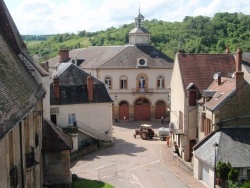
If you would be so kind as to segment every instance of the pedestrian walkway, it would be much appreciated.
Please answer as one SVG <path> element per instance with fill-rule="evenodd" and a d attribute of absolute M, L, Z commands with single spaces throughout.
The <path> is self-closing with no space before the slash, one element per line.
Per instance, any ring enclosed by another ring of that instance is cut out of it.
<path fill-rule="evenodd" d="M 186 172 L 181 168 L 176 165 L 175 164 L 173 158 L 173 150 L 172 148 L 167 146 L 167 144 L 163 144 L 161 150 L 161 160 L 163 165 L 177 177 L 182 180 L 185 184 L 191 188 L 206 188 L 206 187 L 203 183 L 196 179 L 192 176 Z"/>

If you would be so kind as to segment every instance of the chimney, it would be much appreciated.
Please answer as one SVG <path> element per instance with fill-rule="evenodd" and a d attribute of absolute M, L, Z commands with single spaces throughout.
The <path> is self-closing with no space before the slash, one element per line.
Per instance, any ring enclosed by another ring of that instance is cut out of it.
<path fill-rule="evenodd" d="M 88 95 L 88 99 L 91 103 L 93 100 L 93 86 L 94 80 L 92 76 L 91 77 L 91 73 L 87 78 L 87 87 Z"/>
<path fill-rule="evenodd" d="M 219 86 L 221 83 L 221 76 L 222 75 L 218 74 L 218 77 L 217 80 Z"/>
<path fill-rule="evenodd" d="M 53 79 L 53 98 L 58 99 L 60 98 L 60 92 L 59 81 L 59 77 L 57 76 L 56 75 Z"/>
<path fill-rule="evenodd" d="M 227 46 L 225 51 L 225 55 L 226 54 L 230 53 L 229 47 Z"/>
<path fill-rule="evenodd" d="M 236 90 L 240 89 L 244 84 L 244 73 L 243 73 L 241 68 L 242 56 L 242 52 L 240 48 L 237 49 L 236 58 L 236 70 L 235 74 L 236 84 Z"/>
<path fill-rule="evenodd" d="M 48 73 L 49 71 L 49 62 L 47 60 L 45 63 L 45 69 Z"/>
<path fill-rule="evenodd" d="M 60 49 L 59 52 L 59 63 L 63 63 L 61 62 L 69 58 L 69 49 L 65 48 L 64 49 Z"/>
<path fill-rule="evenodd" d="M 240 48 L 238 48 L 236 54 L 236 72 L 241 72 L 241 68 L 242 56 L 242 52 Z"/>

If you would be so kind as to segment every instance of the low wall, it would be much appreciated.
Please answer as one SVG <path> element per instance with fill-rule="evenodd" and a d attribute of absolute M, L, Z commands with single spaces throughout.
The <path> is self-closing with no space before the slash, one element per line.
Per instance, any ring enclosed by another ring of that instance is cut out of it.
<path fill-rule="evenodd" d="M 181 168 L 189 174 L 193 176 L 193 165 L 192 167 L 191 163 L 187 162 L 180 157 L 176 154 L 173 156 L 173 160 L 175 164 L 175 165 L 179 166 Z"/>
<path fill-rule="evenodd" d="M 77 151 L 72 152 L 70 158 L 71 162 L 73 160 L 79 159 L 78 158 L 90 153 L 97 150 L 98 149 L 98 145 L 97 144 L 93 144 L 95 145 L 92 145 L 83 149 L 81 149 Z"/>

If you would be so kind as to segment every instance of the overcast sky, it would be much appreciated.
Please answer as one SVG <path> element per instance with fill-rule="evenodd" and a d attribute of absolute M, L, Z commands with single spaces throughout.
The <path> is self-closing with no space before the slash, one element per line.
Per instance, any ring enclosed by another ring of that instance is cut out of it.
<path fill-rule="evenodd" d="M 241 12 L 247 15 L 250 15 L 250 1 L 246 0 L 167 0 L 4 0 L 21 34 L 43 34 L 72 33 L 76 33 L 83 30 L 90 31 L 95 31 L 104 30 L 112 26 L 116 27 L 133 22 L 135 17 L 138 13 L 139 5 L 141 10 L 141 14 L 148 20 L 154 19 L 168 21 L 172 22 L 177 21 L 182 21 L 185 16 L 197 16 L 199 15 L 213 17 L 215 13 L 220 12 Z"/>

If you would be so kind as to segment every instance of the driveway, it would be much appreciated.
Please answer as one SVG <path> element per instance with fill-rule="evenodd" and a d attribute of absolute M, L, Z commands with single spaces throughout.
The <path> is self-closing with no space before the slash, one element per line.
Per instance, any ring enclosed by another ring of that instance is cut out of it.
<path fill-rule="evenodd" d="M 166 146 L 166 142 L 162 141 L 157 137 L 150 140 L 143 140 L 138 136 L 135 140 L 133 136 L 134 129 L 139 127 L 139 125 L 143 123 L 152 124 L 154 129 L 158 135 L 158 128 L 162 126 L 160 122 L 127 122 L 125 123 L 121 122 L 119 123 L 115 123 L 113 127 L 114 145 L 113 147 L 102 149 L 83 157 L 76 161 L 72 162 L 71 167 L 71 171 L 81 177 L 89 179 L 99 179 L 109 183 L 118 188 L 150 188 L 154 187 L 161 188 L 183 188 L 187 187 L 185 183 L 178 178 L 163 165 L 161 155 L 162 155 L 162 151 Z"/>

